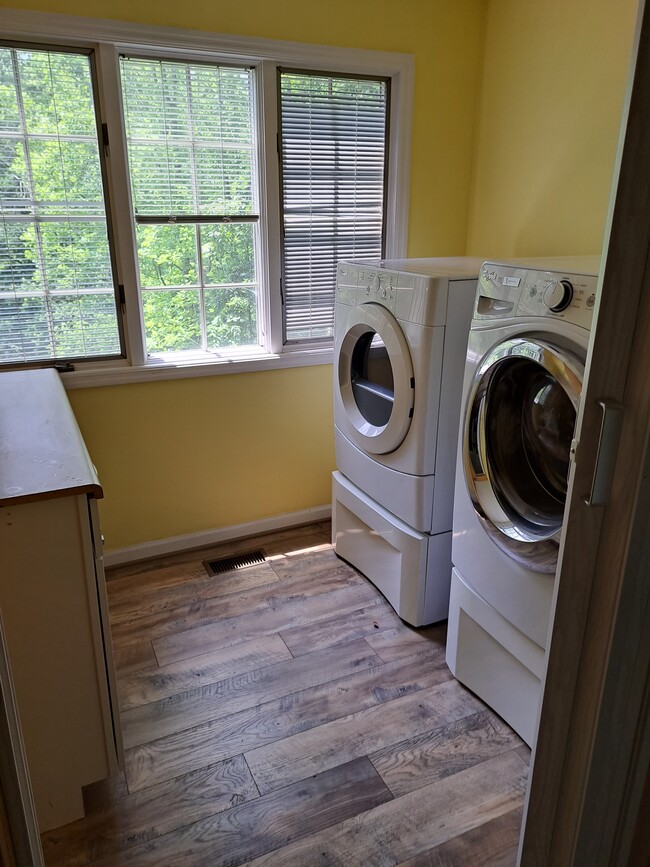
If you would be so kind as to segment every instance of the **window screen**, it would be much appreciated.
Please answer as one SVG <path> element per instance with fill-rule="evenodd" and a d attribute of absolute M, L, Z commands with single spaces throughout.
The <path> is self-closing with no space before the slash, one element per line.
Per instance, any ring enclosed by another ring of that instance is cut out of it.
<path fill-rule="evenodd" d="M 381 258 L 383 249 L 389 86 L 387 81 L 283 70 L 280 74 L 280 152 L 283 223 L 283 285 L 285 340 L 291 342 L 332 337 L 336 265 L 340 259 Z"/>
<path fill-rule="evenodd" d="M 213 351 L 223 347 L 258 344 L 258 287 L 256 268 L 258 241 L 258 190 L 252 70 L 245 68 L 124 57 L 121 61 L 123 99 L 147 349 L 149 354 L 183 351 Z"/>
<path fill-rule="evenodd" d="M 120 341 L 105 210 L 90 61 L 86 54 L 4 47 L 0 46 L 0 362 L 7 363 L 67 358 L 110 356 L 120 354 Z"/>

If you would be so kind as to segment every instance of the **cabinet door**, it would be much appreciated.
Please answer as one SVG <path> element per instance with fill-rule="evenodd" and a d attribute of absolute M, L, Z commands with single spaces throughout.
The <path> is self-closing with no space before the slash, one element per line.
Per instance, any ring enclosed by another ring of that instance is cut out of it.
<path fill-rule="evenodd" d="M 107 777 L 117 764 L 98 601 L 98 592 L 87 498 L 86 494 L 8 505 L 2 509 L 0 525 L 0 549 L 2 560 L 0 575 L 0 605 L 40 831 L 56 827 L 83 816 L 82 786 Z"/>
<path fill-rule="evenodd" d="M 107 737 L 107 749 L 109 754 L 113 772 L 124 767 L 124 758 L 117 687 L 113 654 L 103 557 L 103 547 L 97 503 L 95 497 L 87 497 L 87 508 L 89 535 L 86 554 L 88 562 L 87 574 L 90 585 L 89 592 L 95 591 L 97 600 L 96 618 L 94 623 L 98 666 L 98 676 L 106 685 L 106 690 L 102 690 L 103 708 L 105 718 Z"/>
<path fill-rule="evenodd" d="M 10 665 L 4 637 L 4 626 L 0 615 L 0 853 L 0 864 L 8 866 L 26 864 L 43 867 L 43 858 L 29 772 L 26 759 Z"/>

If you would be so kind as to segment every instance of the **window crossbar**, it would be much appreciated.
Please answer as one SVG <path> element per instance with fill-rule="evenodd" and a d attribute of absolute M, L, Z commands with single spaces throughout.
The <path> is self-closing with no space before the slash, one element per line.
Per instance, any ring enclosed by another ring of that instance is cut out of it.
<path fill-rule="evenodd" d="M 220 223 L 224 224 L 233 223 L 255 223 L 259 222 L 259 215 L 216 215 L 212 214 L 200 215 L 173 214 L 161 215 L 143 215 L 135 214 L 135 220 L 137 224 L 159 224 L 163 225 L 180 223 L 189 224 L 199 224 Z"/>

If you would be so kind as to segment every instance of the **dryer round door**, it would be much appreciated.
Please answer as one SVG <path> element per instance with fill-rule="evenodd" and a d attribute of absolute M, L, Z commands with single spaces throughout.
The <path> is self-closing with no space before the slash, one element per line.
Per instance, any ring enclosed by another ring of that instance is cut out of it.
<path fill-rule="evenodd" d="M 413 367 L 407 341 L 397 321 L 385 307 L 371 302 L 352 308 L 346 322 L 347 329 L 340 344 L 338 359 L 338 390 L 348 424 L 347 435 L 364 451 L 374 454 L 386 454 L 398 448 L 403 441 L 410 427 L 414 403 L 414 382 Z"/>
<path fill-rule="evenodd" d="M 504 552 L 527 567 L 539 572 L 555 572 L 567 490 L 571 446 L 582 385 L 584 367 L 578 358 L 542 340 L 515 338 L 497 345 L 482 360 L 476 373 L 468 402 L 464 434 L 464 468 L 467 485 L 475 509 L 485 530 Z"/>

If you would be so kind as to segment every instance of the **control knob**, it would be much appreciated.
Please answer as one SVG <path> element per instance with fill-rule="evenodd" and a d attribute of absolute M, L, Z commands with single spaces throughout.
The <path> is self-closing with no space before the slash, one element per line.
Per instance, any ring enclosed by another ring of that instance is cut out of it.
<path fill-rule="evenodd" d="M 566 309 L 572 301 L 573 295 L 573 286 L 569 280 L 564 279 L 559 281 L 554 281 L 547 286 L 544 292 L 543 299 L 544 304 L 553 312 L 560 312 Z"/>

